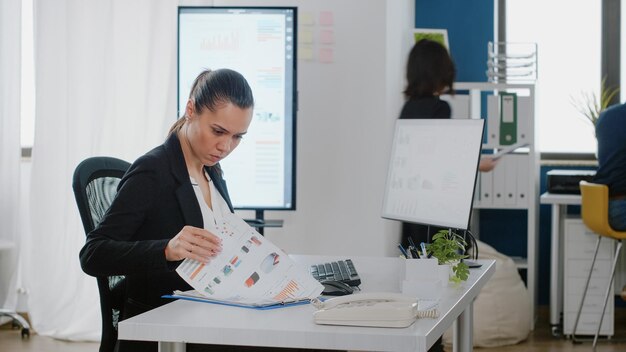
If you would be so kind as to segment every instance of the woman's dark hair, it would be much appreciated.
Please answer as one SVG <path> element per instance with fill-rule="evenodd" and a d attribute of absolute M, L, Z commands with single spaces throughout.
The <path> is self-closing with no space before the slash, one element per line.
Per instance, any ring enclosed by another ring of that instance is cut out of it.
<path fill-rule="evenodd" d="M 446 48 L 441 44 L 435 41 L 426 39 L 422 39 L 414 45 L 409 55 L 406 72 L 407 86 L 404 92 L 405 96 L 409 99 L 421 97 L 429 97 L 446 90 L 446 88 L 451 92 L 453 88 L 453 84 L 455 77 L 455 66 Z"/>
<path fill-rule="evenodd" d="M 205 108 L 214 111 L 222 104 L 230 103 L 242 109 L 253 107 L 254 103 L 253 95 L 251 89 L 246 80 L 241 74 L 233 70 L 227 69 L 219 69 L 214 71 L 206 70 L 199 74 L 193 83 L 190 93 L 189 98 L 193 102 L 195 111 L 200 112 Z M 184 123 L 185 119 L 181 117 L 174 124 L 170 129 L 169 133 L 177 132 L 181 128 Z"/>

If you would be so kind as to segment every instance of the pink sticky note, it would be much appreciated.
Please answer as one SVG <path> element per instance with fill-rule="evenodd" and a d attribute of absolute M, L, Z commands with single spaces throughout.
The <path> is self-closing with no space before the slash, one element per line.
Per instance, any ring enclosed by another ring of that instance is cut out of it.
<path fill-rule="evenodd" d="M 333 16 L 333 12 L 329 11 L 321 11 L 320 14 L 320 25 L 325 26 L 332 26 L 334 22 Z"/>
<path fill-rule="evenodd" d="M 333 61 L 333 49 L 331 48 L 323 47 L 319 49 L 319 62 L 324 63 L 332 63 Z"/>
<path fill-rule="evenodd" d="M 325 44 L 330 44 L 334 43 L 334 32 L 331 30 L 322 30 L 320 33 L 320 43 Z"/>

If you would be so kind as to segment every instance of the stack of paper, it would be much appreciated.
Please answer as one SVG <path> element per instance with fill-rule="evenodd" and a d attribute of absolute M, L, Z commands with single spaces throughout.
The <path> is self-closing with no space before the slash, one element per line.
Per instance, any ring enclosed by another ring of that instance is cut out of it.
<path fill-rule="evenodd" d="M 195 292 L 186 293 L 187 296 L 204 297 L 209 301 L 244 306 L 266 306 L 313 299 L 319 296 L 323 290 L 323 286 L 309 274 L 307 269 L 297 264 L 281 250 L 251 227 L 235 214 L 229 213 L 224 215 L 222 223 L 217 225 L 217 230 L 210 231 L 222 239 L 222 252 L 213 258 L 206 264 L 186 258 L 176 270 L 179 275 L 194 288 Z"/>

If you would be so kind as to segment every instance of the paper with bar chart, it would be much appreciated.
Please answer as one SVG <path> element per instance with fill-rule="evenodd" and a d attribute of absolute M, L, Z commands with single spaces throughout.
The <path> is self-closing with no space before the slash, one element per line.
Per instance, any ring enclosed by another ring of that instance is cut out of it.
<path fill-rule="evenodd" d="M 297 264 L 275 245 L 261 235 L 235 214 L 226 213 L 217 228 L 210 231 L 222 239 L 222 252 L 213 258 L 206 264 L 186 258 L 175 271 L 194 288 L 196 292 L 188 292 L 184 295 L 206 298 L 208 300 L 237 305 L 262 306 L 307 300 L 318 297 L 323 290 L 323 286 L 309 274 L 307 269 Z"/>

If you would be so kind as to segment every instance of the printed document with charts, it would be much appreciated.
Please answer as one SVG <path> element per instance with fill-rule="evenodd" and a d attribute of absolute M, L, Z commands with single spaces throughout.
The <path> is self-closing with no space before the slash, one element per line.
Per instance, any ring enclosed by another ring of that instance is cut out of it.
<path fill-rule="evenodd" d="M 196 290 L 176 293 L 172 297 L 178 298 L 191 297 L 203 299 L 210 302 L 230 304 L 240 306 L 261 307 L 313 299 L 319 296 L 323 290 L 323 286 L 309 274 L 308 270 L 298 265 L 281 250 L 261 235 L 235 214 L 227 213 L 222 218 L 216 229 L 207 229 L 222 239 L 222 252 L 205 264 L 186 258 L 175 271 Z"/>

